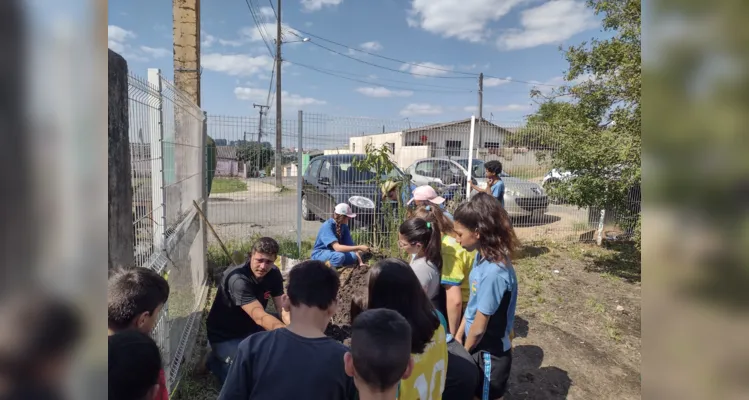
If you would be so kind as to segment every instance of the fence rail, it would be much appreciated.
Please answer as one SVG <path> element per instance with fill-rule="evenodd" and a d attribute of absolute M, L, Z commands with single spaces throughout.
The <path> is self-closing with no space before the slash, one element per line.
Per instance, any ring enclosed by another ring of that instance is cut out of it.
<path fill-rule="evenodd" d="M 162 352 L 168 385 L 171 391 L 178 380 L 182 363 L 191 350 L 198 321 L 197 316 L 206 294 L 206 252 L 205 229 L 193 205 L 193 201 L 205 206 L 205 149 L 204 113 L 155 69 L 149 69 L 147 79 L 129 74 L 129 135 L 131 155 L 135 244 L 135 258 L 137 266 L 155 270 L 167 278 L 170 286 L 170 296 L 159 317 L 153 335 Z"/>

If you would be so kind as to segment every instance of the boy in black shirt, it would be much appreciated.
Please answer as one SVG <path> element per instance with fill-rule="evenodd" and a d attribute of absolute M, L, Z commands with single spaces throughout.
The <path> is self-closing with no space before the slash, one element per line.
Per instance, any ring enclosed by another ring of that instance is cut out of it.
<path fill-rule="evenodd" d="M 159 382 L 161 366 L 161 355 L 156 343 L 146 334 L 134 329 L 129 329 L 110 335 L 108 339 L 108 399 L 113 400 L 155 400 L 161 390 Z"/>
<path fill-rule="evenodd" d="M 254 333 L 282 328 L 288 323 L 288 316 L 283 313 L 281 319 L 264 311 L 271 297 L 278 312 L 282 309 L 283 279 L 281 273 L 274 265 L 279 249 L 278 243 L 273 238 L 263 237 L 253 244 L 249 262 L 241 266 L 230 267 L 224 273 L 220 282 L 217 294 L 206 321 L 208 340 L 212 350 L 208 357 L 207 366 L 223 384 L 240 342 Z"/>
<path fill-rule="evenodd" d="M 309 260 L 297 265 L 289 273 L 285 308 L 290 311 L 291 322 L 286 328 L 254 334 L 241 342 L 218 400 L 288 400 L 304 399 L 337 400 L 356 398 L 356 391 L 352 379 L 345 374 L 343 357 L 348 349 L 323 333 L 337 308 L 336 299 L 340 284 L 337 273 L 320 261 Z"/>
<path fill-rule="evenodd" d="M 400 381 L 409 377 L 413 367 L 413 360 L 411 356 L 411 328 L 407 320 L 396 311 L 381 308 L 365 311 L 357 316 L 352 325 L 351 351 L 345 354 L 344 358 L 346 374 L 353 377 L 361 400 L 380 399 L 396 399 Z"/>

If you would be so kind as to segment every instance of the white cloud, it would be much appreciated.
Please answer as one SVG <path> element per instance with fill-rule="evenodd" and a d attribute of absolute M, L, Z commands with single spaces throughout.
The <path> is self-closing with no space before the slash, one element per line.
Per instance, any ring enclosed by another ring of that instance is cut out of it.
<path fill-rule="evenodd" d="M 411 103 L 406 106 L 405 108 L 400 111 L 400 115 L 406 117 L 410 116 L 423 115 L 437 115 L 443 113 L 443 107 L 439 106 L 427 104 Z"/>
<path fill-rule="evenodd" d="M 366 96 L 371 97 L 379 98 L 400 97 L 408 97 L 414 94 L 412 91 L 404 90 L 390 90 L 384 87 L 361 87 L 356 89 L 356 91 Z"/>
<path fill-rule="evenodd" d="M 483 83 L 485 87 L 496 87 L 510 82 L 511 79 L 512 78 L 508 77 L 504 79 L 500 78 L 485 78 L 483 82 Z"/>
<path fill-rule="evenodd" d="M 209 34 L 203 31 L 201 31 L 201 36 L 202 38 L 201 43 L 201 47 L 204 48 L 208 48 L 217 40 L 215 36 Z"/>
<path fill-rule="evenodd" d="M 296 94 L 291 94 L 286 91 L 282 91 L 282 103 L 284 107 L 298 107 L 322 105 L 328 104 L 324 101 L 310 97 L 306 97 Z M 237 87 L 233 90 L 237 99 L 241 100 L 257 102 L 265 102 L 267 99 L 268 93 L 267 89 L 254 88 L 248 87 Z M 271 102 L 276 97 L 271 94 Z"/>
<path fill-rule="evenodd" d="M 170 50 L 163 48 L 157 48 L 146 46 L 141 46 L 140 49 L 145 53 L 154 58 L 161 58 L 166 57 L 173 54 Z"/>
<path fill-rule="evenodd" d="M 428 32 L 450 38 L 454 38 L 470 42 L 480 42 L 488 39 L 492 34 L 491 30 L 486 26 L 491 22 L 499 20 L 517 6 L 532 0 L 412 0 L 407 20 L 410 27 L 418 27 Z"/>
<path fill-rule="evenodd" d="M 496 105 L 484 105 L 483 110 L 484 115 L 491 112 L 493 113 L 506 112 L 515 112 L 528 111 L 532 109 L 532 105 L 522 104 Z M 477 113 L 478 107 L 476 106 L 467 106 L 462 109 L 466 112 L 473 113 Z"/>
<path fill-rule="evenodd" d="M 223 46 L 232 47 L 237 47 L 241 46 L 245 43 L 244 42 L 240 40 L 234 40 L 218 39 L 219 44 Z"/>
<path fill-rule="evenodd" d="M 326 6 L 330 6 L 331 7 L 339 5 L 344 0 L 300 0 L 304 11 L 317 11 L 321 9 Z"/>
<path fill-rule="evenodd" d="M 246 40 L 252 42 L 260 42 L 264 40 L 260 33 L 259 29 L 255 26 L 243 27 L 239 32 L 241 37 Z M 276 23 L 265 23 L 261 25 L 265 33 L 266 31 L 269 36 L 268 39 L 270 41 L 269 45 L 274 45 L 274 40 L 276 36 Z M 303 36 L 300 32 L 290 27 L 290 26 L 282 22 L 282 30 L 285 36 L 284 40 L 291 40 L 297 37 L 294 35 Z M 287 36 L 293 36 L 291 39 Z"/>
<path fill-rule="evenodd" d="M 232 76 L 246 76 L 255 75 L 270 70 L 273 66 L 273 59 L 266 55 L 262 55 L 255 57 L 242 54 L 225 54 L 211 53 L 202 55 L 201 60 L 202 67 L 208 70 L 225 73 Z"/>
<path fill-rule="evenodd" d="M 513 50 L 530 48 L 543 45 L 556 44 L 568 39 L 577 34 L 599 26 L 593 11 L 586 6 L 585 2 L 577 0 L 555 0 L 543 4 L 537 7 L 525 10 L 521 13 L 520 22 L 522 29 L 511 29 L 501 34 L 497 40 L 498 47 L 503 50 Z"/>
<path fill-rule="evenodd" d="M 274 9 L 270 7 L 261 7 L 260 9 L 260 13 L 263 17 L 270 18 L 275 21 L 276 17 Z"/>
<path fill-rule="evenodd" d="M 375 41 L 370 41 L 360 44 L 360 48 L 367 51 L 374 52 L 379 51 L 383 49 L 383 47 L 379 42 Z"/>
<path fill-rule="evenodd" d="M 137 36 L 134 32 L 124 29 L 118 26 L 112 25 L 108 25 L 108 41 L 112 42 L 123 43 L 129 39 L 133 39 Z"/>
<path fill-rule="evenodd" d="M 440 76 L 448 74 L 454 67 L 428 62 L 420 63 L 403 64 L 400 68 L 401 71 L 407 71 L 413 74 L 418 74 L 414 77 L 420 77 L 420 75 L 435 76 Z"/>

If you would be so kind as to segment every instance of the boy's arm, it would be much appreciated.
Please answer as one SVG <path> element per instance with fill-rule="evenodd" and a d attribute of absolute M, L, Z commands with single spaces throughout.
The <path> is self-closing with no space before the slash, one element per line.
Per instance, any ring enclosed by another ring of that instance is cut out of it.
<path fill-rule="evenodd" d="M 274 306 L 278 312 L 278 313 L 281 317 L 282 322 L 287 325 L 290 324 L 290 316 L 289 312 L 285 309 L 284 310 L 283 305 L 282 296 L 275 296 L 277 297 L 273 297 Z"/>
<path fill-rule="evenodd" d="M 457 333 L 454 337 L 457 342 L 461 344 L 465 343 L 464 342 L 464 334 L 466 321 L 465 316 L 461 319 L 461 320 L 460 324 L 458 328 Z"/>
<path fill-rule="evenodd" d="M 249 399 L 253 386 L 253 380 L 251 362 L 250 346 L 245 341 L 239 346 L 233 362 L 231 365 L 225 382 L 218 397 L 218 400 L 244 400 Z"/>
<path fill-rule="evenodd" d="M 450 285 L 443 285 L 446 289 L 446 307 L 449 330 L 450 334 L 455 337 L 461 320 L 462 302 L 462 294 L 460 286 Z"/>
<path fill-rule="evenodd" d="M 334 242 L 331 246 L 332 246 L 333 250 L 339 252 L 352 252 L 361 250 L 362 249 L 358 246 L 351 246 L 343 245 L 338 242 Z"/>

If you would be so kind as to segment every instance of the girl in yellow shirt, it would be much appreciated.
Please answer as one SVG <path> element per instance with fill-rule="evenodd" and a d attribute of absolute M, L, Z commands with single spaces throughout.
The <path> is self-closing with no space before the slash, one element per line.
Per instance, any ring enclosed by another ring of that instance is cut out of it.
<path fill-rule="evenodd" d="M 411 351 L 414 363 L 411 375 L 399 383 L 398 400 L 433 400 L 441 399 L 444 388 L 447 369 L 447 347 L 446 332 L 436 311 L 421 286 L 417 277 L 408 264 L 401 260 L 391 258 L 382 260 L 373 265 L 369 272 L 368 293 L 368 309 L 385 308 L 399 312 L 410 323 L 412 334 L 412 347 Z"/>

